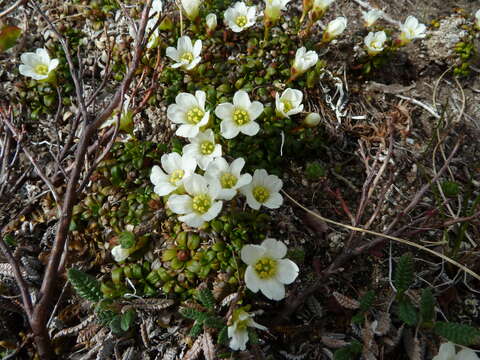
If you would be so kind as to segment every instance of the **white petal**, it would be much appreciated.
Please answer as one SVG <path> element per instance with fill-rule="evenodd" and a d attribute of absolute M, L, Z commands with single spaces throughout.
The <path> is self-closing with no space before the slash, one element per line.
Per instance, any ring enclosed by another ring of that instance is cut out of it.
<path fill-rule="evenodd" d="M 178 124 L 182 124 L 187 123 L 185 116 L 185 111 L 188 110 L 183 107 L 176 104 L 172 104 L 168 106 L 167 111 L 167 118 L 173 122 Z"/>
<path fill-rule="evenodd" d="M 192 70 L 199 62 L 200 64 L 201 58 L 199 57 L 194 58 L 187 66 L 185 66 L 186 71 L 187 70 Z"/>
<path fill-rule="evenodd" d="M 193 53 L 193 48 L 191 40 L 189 36 L 183 36 L 179 38 L 177 42 L 177 48 L 179 51 L 180 52 L 188 52 Z"/>
<path fill-rule="evenodd" d="M 251 105 L 251 103 L 248 95 L 245 91 L 241 90 L 239 90 L 234 94 L 233 101 L 234 106 L 246 110 L 248 110 Z"/>
<path fill-rule="evenodd" d="M 270 192 L 276 192 L 280 191 L 283 185 L 283 183 L 281 179 L 274 175 L 269 175 L 266 179 L 266 180 L 265 184 Z"/>
<path fill-rule="evenodd" d="M 253 268 L 253 266 L 248 266 L 245 272 L 245 283 L 247 288 L 254 293 L 258 292 L 262 284 L 261 280 L 258 276 Z"/>
<path fill-rule="evenodd" d="M 171 193 L 177 189 L 177 187 L 166 181 L 165 182 L 159 183 L 160 184 L 154 186 L 154 192 L 160 196 L 165 196 Z"/>
<path fill-rule="evenodd" d="M 292 261 L 288 259 L 278 259 L 277 262 L 277 272 L 275 278 L 281 283 L 286 284 L 290 284 L 297 278 L 299 270 L 298 266 Z"/>
<path fill-rule="evenodd" d="M 270 209 L 276 209 L 280 207 L 283 203 L 283 197 L 277 192 L 278 193 L 274 193 L 270 194 L 269 198 L 262 204 L 266 207 Z"/>
<path fill-rule="evenodd" d="M 220 212 L 222 208 L 223 204 L 223 202 L 221 201 L 217 201 L 215 202 L 214 202 L 208 211 L 204 214 L 202 216 L 205 221 L 209 221 L 215 218 Z"/>
<path fill-rule="evenodd" d="M 262 325 L 257 323 L 252 319 L 250 319 L 249 323 L 248 321 L 248 326 L 256 328 L 260 330 L 264 330 L 264 331 L 268 330 L 268 328 Z"/>
<path fill-rule="evenodd" d="M 204 91 L 198 90 L 195 92 L 195 96 L 197 100 L 198 104 L 199 107 L 203 110 L 205 109 L 206 95 L 206 94 Z"/>
<path fill-rule="evenodd" d="M 473 350 L 469 349 L 464 349 L 457 353 L 455 360 L 478 360 L 479 358 Z"/>
<path fill-rule="evenodd" d="M 175 61 L 178 61 L 179 57 L 178 50 L 176 48 L 172 47 L 168 47 L 166 50 L 166 56 L 170 58 Z"/>
<path fill-rule="evenodd" d="M 202 41 L 200 40 L 196 40 L 194 45 L 193 48 L 193 53 L 194 57 L 198 57 L 200 55 L 202 48 Z"/>
<path fill-rule="evenodd" d="M 220 103 L 215 109 L 215 115 L 219 118 L 223 120 L 230 120 L 233 118 L 233 114 L 234 106 L 230 103 Z"/>
<path fill-rule="evenodd" d="M 177 136 L 181 137 L 192 138 L 198 135 L 199 129 L 199 127 L 195 125 L 189 124 L 184 124 L 179 127 L 175 133 Z"/>
<path fill-rule="evenodd" d="M 257 134 L 259 132 L 260 128 L 260 127 L 257 122 L 251 121 L 250 122 L 240 127 L 239 130 L 244 134 L 249 136 L 253 136 Z"/>
<path fill-rule="evenodd" d="M 199 106 L 198 105 L 197 100 L 194 95 L 187 93 L 179 93 L 176 97 L 175 102 L 186 111 L 190 110 L 191 108 Z"/>
<path fill-rule="evenodd" d="M 186 190 L 190 195 L 194 196 L 198 194 L 207 194 L 208 189 L 207 187 L 207 183 L 204 177 L 200 175 L 196 174 L 192 174 L 191 176 L 187 178 L 184 182 L 184 185 Z"/>
<path fill-rule="evenodd" d="M 454 344 L 450 342 L 449 342 L 441 344 L 438 354 L 431 360 L 447 360 L 454 359 L 455 357 L 455 353 L 456 353 Z"/>
<path fill-rule="evenodd" d="M 189 213 L 193 211 L 192 206 L 192 199 L 190 196 L 186 195 L 172 195 L 168 200 L 167 205 L 168 203 L 168 206 L 174 213 L 179 214 L 184 214 Z"/>
<path fill-rule="evenodd" d="M 185 223 L 189 226 L 197 228 L 201 227 L 205 222 L 203 218 L 195 213 L 191 213 L 181 216 L 179 216 L 179 220 Z"/>
<path fill-rule="evenodd" d="M 223 120 L 220 125 L 220 130 L 222 137 L 226 138 L 227 139 L 231 139 L 235 137 L 239 134 L 240 130 L 231 120 Z"/>
<path fill-rule="evenodd" d="M 253 265 L 262 257 L 263 257 L 266 251 L 266 248 L 262 246 L 256 245 L 246 245 L 242 247 L 241 252 L 241 257 L 242 261 L 248 265 Z"/>
<path fill-rule="evenodd" d="M 23 53 L 21 56 L 21 60 L 23 64 L 27 65 L 33 68 L 37 65 L 39 64 L 39 60 L 36 55 L 35 53 L 27 52 L 28 53 Z"/>
<path fill-rule="evenodd" d="M 175 152 L 171 153 L 170 153 L 162 155 L 161 159 L 162 167 L 167 174 L 170 174 L 176 170 L 181 168 L 181 155 Z"/>
<path fill-rule="evenodd" d="M 181 159 L 182 167 L 182 168 L 185 172 L 185 176 L 189 175 L 195 171 L 197 164 L 195 158 L 191 156 L 187 155 L 183 155 Z"/>
<path fill-rule="evenodd" d="M 236 159 L 231 163 L 230 168 L 231 173 L 238 177 L 240 176 L 241 171 L 243 168 L 245 164 L 245 160 L 241 157 L 240 157 Z"/>
<path fill-rule="evenodd" d="M 243 174 L 238 178 L 237 183 L 235 186 L 235 188 L 240 188 L 251 183 L 252 179 L 252 176 L 249 174 Z"/>
<path fill-rule="evenodd" d="M 215 199 L 217 198 L 219 193 L 220 193 L 221 187 L 219 180 L 220 179 L 214 178 L 210 178 L 208 181 L 208 195 L 212 198 L 210 199 Z"/>
<path fill-rule="evenodd" d="M 229 201 L 230 200 L 237 194 L 237 191 L 233 189 L 221 189 L 221 190 L 219 193 L 217 198 L 223 200 Z"/>
<path fill-rule="evenodd" d="M 229 344 L 230 348 L 233 350 L 239 350 L 244 351 L 246 348 L 246 344 L 248 340 L 248 332 L 245 330 L 238 330 L 233 333 L 233 336 Z"/>
<path fill-rule="evenodd" d="M 272 278 L 273 279 L 268 279 L 263 281 L 260 289 L 264 295 L 268 298 L 272 300 L 278 301 L 283 299 L 285 296 L 285 289 L 284 285 Z"/>
<path fill-rule="evenodd" d="M 159 166 L 156 165 L 152 167 L 152 168 L 150 176 L 150 180 L 154 185 L 161 181 L 162 181 L 166 178 L 164 177 L 169 177 L 163 172 Z"/>
<path fill-rule="evenodd" d="M 259 117 L 262 113 L 264 109 L 264 108 L 263 104 L 257 101 L 253 101 L 248 109 L 248 113 L 250 117 L 251 120 L 254 120 Z"/>
<path fill-rule="evenodd" d="M 265 248 L 266 250 L 265 255 L 271 257 L 275 259 L 279 259 L 284 258 L 287 252 L 287 246 L 281 241 L 271 238 L 267 238 L 262 242 L 261 246 Z"/>
<path fill-rule="evenodd" d="M 48 69 L 49 72 L 55 70 L 59 64 L 59 60 L 57 59 L 52 59 L 49 64 Z"/>

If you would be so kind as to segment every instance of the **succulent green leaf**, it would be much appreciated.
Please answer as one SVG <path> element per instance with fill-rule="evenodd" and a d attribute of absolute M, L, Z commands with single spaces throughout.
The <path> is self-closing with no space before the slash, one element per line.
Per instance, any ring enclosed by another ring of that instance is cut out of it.
<path fill-rule="evenodd" d="M 0 31 L 0 52 L 6 51 L 7 50 L 15 45 L 17 40 L 21 33 L 21 29 L 15 26 L 4 26 Z"/>
<path fill-rule="evenodd" d="M 135 235 L 131 232 L 127 231 L 123 231 L 119 236 L 119 242 L 122 248 L 127 249 L 132 248 L 135 244 Z"/>
<path fill-rule="evenodd" d="M 228 343 L 228 330 L 227 326 L 224 326 L 219 332 L 218 334 L 217 341 L 218 344 L 225 345 Z"/>
<path fill-rule="evenodd" d="M 130 309 L 123 314 L 122 313 L 121 320 L 121 329 L 124 331 L 128 331 L 133 323 L 135 319 L 136 314 L 134 309 Z"/>

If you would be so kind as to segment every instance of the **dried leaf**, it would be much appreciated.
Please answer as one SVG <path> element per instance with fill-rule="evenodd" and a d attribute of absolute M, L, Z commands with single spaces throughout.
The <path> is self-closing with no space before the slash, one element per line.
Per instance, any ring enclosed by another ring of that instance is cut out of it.
<path fill-rule="evenodd" d="M 403 336 L 403 341 L 406 352 L 410 360 L 423 360 L 423 350 L 420 342 L 418 338 L 413 336 L 412 331 L 408 329 L 404 331 Z"/>
<path fill-rule="evenodd" d="M 329 348 L 336 349 L 341 348 L 349 344 L 345 341 L 341 339 L 337 339 L 332 337 L 326 336 L 322 336 L 321 339 L 322 343 Z"/>
<path fill-rule="evenodd" d="M 77 338 L 77 343 L 81 344 L 89 342 L 92 337 L 94 337 L 99 331 L 102 327 L 103 326 L 94 323 L 90 325 L 84 329 L 80 331 L 79 332 Z"/>
<path fill-rule="evenodd" d="M 215 360 L 215 347 L 213 343 L 212 337 L 208 331 L 206 331 L 203 335 L 203 341 L 202 345 L 203 351 L 205 358 L 205 360 Z"/>
<path fill-rule="evenodd" d="M 0 31 L 0 52 L 2 52 L 14 46 L 18 37 L 19 37 L 21 33 L 21 29 L 15 26 L 4 26 Z"/>
<path fill-rule="evenodd" d="M 189 351 L 184 355 L 183 360 L 196 360 L 199 356 L 202 351 L 203 343 L 203 335 L 200 335 L 193 344 Z"/>
<path fill-rule="evenodd" d="M 55 339 L 65 336 L 75 335 L 79 333 L 79 331 L 83 330 L 95 320 L 95 315 L 91 315 L 88 317 L 79 324 L 75 326 L 61 330 L 52 338 Z"/>
<path fill-rule="evenodd" d="M 175 346 L 171 346 L 173 347 L 168 348 L 163 357 L 162 360 L 175 360 L 175 357 L 177 353 L 177 349 Z"/>
<path fill-rule="evenodd" d="M 335 291 L 334 293 L 333 291 L 333 295 L 339 304 L 344 308 L 354 310 L 359 308 L 361 304 L 357 301 L 351 298 L 339 293 Z"/>
<path fill-rule="evenodd" d="M 236 292 L 227 296 L 222 300 L 221 305 L 223 307 L 229 305 L 237 296 L 237 292 Z"/>

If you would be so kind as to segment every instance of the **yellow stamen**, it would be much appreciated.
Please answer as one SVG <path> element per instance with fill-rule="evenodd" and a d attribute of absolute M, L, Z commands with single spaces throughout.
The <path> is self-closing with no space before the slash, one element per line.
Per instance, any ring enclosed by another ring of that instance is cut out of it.
<path fill-rule="evenodd" d="M 206 194 L 199 194 L 194 197 L 192 207 L 194 211 L 200 214 L 204 214 L 205 213 L 210 209 L 211 205 L 211 198 Z"/>

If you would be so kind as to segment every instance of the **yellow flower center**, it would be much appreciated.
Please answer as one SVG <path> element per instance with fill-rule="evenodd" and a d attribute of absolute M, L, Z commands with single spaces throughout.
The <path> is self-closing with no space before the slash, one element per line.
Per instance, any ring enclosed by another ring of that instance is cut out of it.
<path fill-rule="evenodd" d="M 185 173 L 184 170 L 178 169 L 176 170 L 174 170 L 170 176 L 169 181 L 172 185 L 176 186 L 178 181 L 180 181 L 183 177 Z"/>
<path fill-rule="evenodd" d="M 286 100 L 281 100 L 282 104 L 283 102 L 284 108 L 284 112 L 286 113 L 290 111 L 293 107 L 292 102 L 288 100 L 284 99 Z"/>
<path fill-rule="evenodd" d="M 203 214 L 207 212 L 211 206 L 211 201 L 210 197 L 206 194 L 199 194 L 194 197 L 192 207 L 194 211 L 200 214 Z"/>
<path fill-rule="evenodd" d="M 186 115 L 187 122 L 191 124 L 196 124 L 201 121 L 204 115 L 204 112 L 198 107 L 194 107 L 189 110 Z"/>
<path fill-rule="evenodd" d="M 229 189 L 236 185 L 238 179 L 232 174 L 230 173 L 223 173 L 220 178 L 220 182 L 223 189 L 224 188 Z"/>
<path fill-rule="evenodd" d="M 238 25 L 240 27 L 244 27 L 247 23 L 247 17 L 243 15 L 241 15 L 237 17 L 235 21 L 236 25 Z"/>
<path fill-rule="evenodd" d="M 48 66 L 43 64 L 40 64 L 35 66 L 35 72 L 38 74 L 43 75 L 47 75 L 48 73 Z"/>
<path fill-rule="evenodd" d="M 233 113 L 233 119 L 235 123 L 239 126 L 241 126 L 249 122 L 250 120 L 248 113 L 245 110 L 241 109 L 235 109 Z"/>
<path fill-rule="evenodd" d="M 210 141 L 205 141 L 201 143 L 200 147 L 200 151 L 202 155 L 209 155 L 214 151 L 215 145 Z"/>
<path fill-rule="evenodd" d="M 186 52 L 184 53 L 180 56 L 180 60 L 185 61 L 189 63 L 193 60 L 194 57 L 192 53 L 190 52 Z"/>
<path fill-rule="evenodd" d="M 257 274 L 261 279 L 265 279 L 273 277 L 276 274 L 277 270 L 277 261 L 273 259 L 267 257 L 263 257 L 257 261 L 254 267 L 254 269 Z"/>
<path fill-rule="evenodd" d="M 254 197 L 259 203 L 263 203 L 269 198 L 270 194 L 268 190 L 268 189 L 263 186 L 257 186 L 253 188 L 252 193 Z"/>

